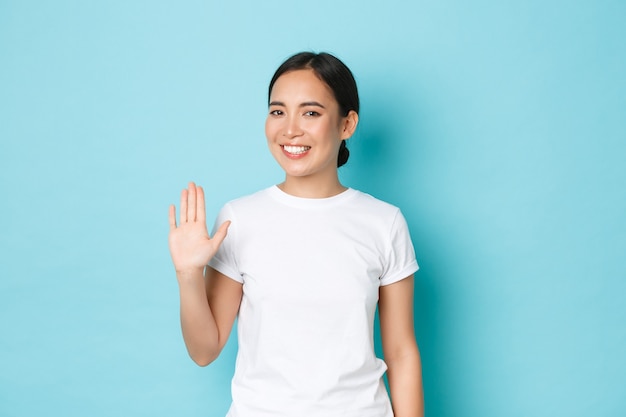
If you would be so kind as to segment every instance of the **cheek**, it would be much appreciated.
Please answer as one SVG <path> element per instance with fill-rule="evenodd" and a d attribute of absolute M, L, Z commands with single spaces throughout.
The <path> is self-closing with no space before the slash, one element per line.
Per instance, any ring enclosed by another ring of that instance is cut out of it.
<path fill-rule="evenodd" d="M 333 123 L 328 123 L 323 127 L 323 131 L 325 136 L 332 139 L 332 141 L 338 140 L 340 138 L 341 134 L 341 130 L 337 124 Z"/>
<path fill-rule="evenodd" d="M 268 140 L 272 137 L 274 132 L 275 132 L 275 123 L 272 123 L 272 120 L 269 118 L 267 118 L 265 124 L 265 133 L 266 137 Z"/>

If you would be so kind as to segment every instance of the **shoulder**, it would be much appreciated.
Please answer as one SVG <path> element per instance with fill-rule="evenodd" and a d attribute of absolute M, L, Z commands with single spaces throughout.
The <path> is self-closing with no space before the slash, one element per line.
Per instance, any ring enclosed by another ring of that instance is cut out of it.
<path fill-rule="evenodd" d="M 269 198 L 270 194 L 271 187 L 270 187 L 231 200 L 226 203 L 224 207 L 230 210 L 244 210 L 250 207 L 258 206 L 260 204 L 268 204 L 266 203 L 272 199 Z"/>
<path fill-rule="evenodd" d="M 346 206 L 341 210 L 341 214 L 336 213 L 342 222 L 352 224 L 359 228 L 362 232 L 374 233 L 380 239 L 386 240 L 396 232 L 397 228 L 406 228 L 406 221 L 399 208 L 392 204 L 360 191 L 356 191 Z"/>
<path fill-rule="evenodd" d="M 355 196 L 352 200 L 352 203 L 357 206 L 356 208 L 360 211 L 364 211 L 370 214 L 385 218 L 395 218 L 400 213 L 400 209 L 394 205 L 379 199 L 367 193 L 361 191 L 355 190 Z"/>

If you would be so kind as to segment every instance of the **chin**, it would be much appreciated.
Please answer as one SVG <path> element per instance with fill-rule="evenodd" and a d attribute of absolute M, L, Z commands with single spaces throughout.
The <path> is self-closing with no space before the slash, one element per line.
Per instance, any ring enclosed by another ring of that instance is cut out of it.
<path fill-rule="evenodd" d="M 287 169 L 283 168 L 284 171 L 287 176 L 292 177 L 305 177 L 309 175 L 309 173 L 305 171 L 301 170 L 299 170 Z"/>
<path fill-rule="evenodd" d="M 298 166 L 303 164 L 298 164 L 293 161 L 286 161 L 282 159 L 277 159 L 278 164 L 285 173 L 290 176 L 303 176 L 308 174 L 308 170 L 306 167 Z"/>

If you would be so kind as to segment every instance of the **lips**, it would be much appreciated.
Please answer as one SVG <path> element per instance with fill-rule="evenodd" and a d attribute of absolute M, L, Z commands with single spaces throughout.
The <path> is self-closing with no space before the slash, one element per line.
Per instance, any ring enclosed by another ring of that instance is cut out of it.
<path fill-rule="evenodd" d="M 312 147 L 308 146 L 301 146 L 283 145 L 282 147 L 283 149 L 287 154 L 295 156 L 304 154 L 305 153 Z"/>

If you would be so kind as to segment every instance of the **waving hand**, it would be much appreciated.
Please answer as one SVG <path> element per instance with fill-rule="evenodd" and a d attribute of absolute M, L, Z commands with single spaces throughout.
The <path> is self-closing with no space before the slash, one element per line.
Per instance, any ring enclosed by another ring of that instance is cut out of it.
<path fill-rule="evenodd" d="M 191 182 L 187 189 L 183 190 L 181 194 L 179 223 L 176 222 L 176 209 L 174 205 L 170 205 L 169 214 L 170 231 L 169 236 L 169 246 L 172 259 L 177 272 L 190 272 L 203 269 L 214 255 L 225 237 L 230 222 L 223 223 L 215 233 L 213 237 L 209 237 L 206 223 L 205 202 L 203 188 Z"/>

